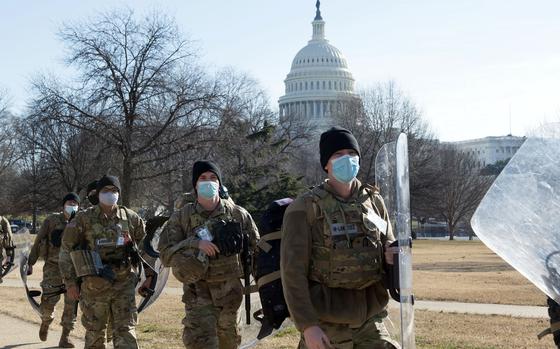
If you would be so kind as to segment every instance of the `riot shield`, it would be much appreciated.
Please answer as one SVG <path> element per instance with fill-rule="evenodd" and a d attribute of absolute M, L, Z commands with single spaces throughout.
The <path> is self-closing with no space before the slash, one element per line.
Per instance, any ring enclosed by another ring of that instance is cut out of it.
<path fill-rule="evenodd" d="M 144 266 L 144 270 L 148 267 L 152 268 L 157 274 L 152 281 L 150 287 L 151 291 L 145 296 L 140 298 L 138 305 L 138 311 L 139 313 L 146 309 L 157 300 L 163 291 L 168 280 L 170 269 L 163 266 L 159 258 L 159 254 L 157 247 L 160 235 L 165 227 L 168 217 L 157 216 L 147 220 L 146 225 L 146 236 L 144 240 L 143 249 L 141 256 Z M 146 281 L 145 272 L 141 274 L 141 279 L 137 286 L 137 290 Z"/>
<path fill-rule="evenodd" d="M 528 137 L 496 179 L 477 208 L 471 220 L 472 227 L 477 236 L 492 250 L 551 298 L 560 304 L 560 128 L 557 123 L 545 127 L 533 136 Z"/>
<path fill-rule="evenodd" d="M 39 300 L 41 295 L 41 291 L 37 290 L 30 290 L 28 286 L 27 280 L 28 262 L 28 250 L 20 255 L 19 259 L 20 273 L 21 280 L 22 280 L 26 295 L 26 298 L 35 312 L 40 316 L 41 315 L 40 311 L 40 307 Z"/>
<path fill-rule="evenodd" d="M 29 232 L 28 228 L 23 228 L 12 234 L 13 248 L 8 248 L 4 250 L 6 256 L 6 260 L 5 264 L 0 261 L 1 267 L 1 276 L 3 277 L 18 267 L 21 255 L 28 252 L 32 243 L 33 238 Z"/>
<path fill-rule="evenodd" d="M 400 312 L 398 322 L 398 339 L 403 349 L 415 349 L 413 296 L 412 289 L 412 263 L 410 217 L 409 175 L 408 160 L 408 147 L 406 134 L 401 133 L 396 142 L 385 144 L 377 154 L 375 167 L 376 181 L 389 213 L 390 221 L 397 240 L 399 249 L 397 266 L 398 274 L 398 290 L 393 290 L 392 296 L 400 302 Z"/>
<path fill-rule="evenodd" d="M 259 341 L 257 337 L 259 333 L 261 325 L 258 321 L 252 318 L 253 314 L 262 308 L 258 293 L 250 293 L 250 304 L 246 303 L 246 297 L 244 297 L 241 305 L 238 311 L 238 322 L 239 332 L 242 338 L 241 342 L 240 349 L 248 349 L 254 347 Z"/>

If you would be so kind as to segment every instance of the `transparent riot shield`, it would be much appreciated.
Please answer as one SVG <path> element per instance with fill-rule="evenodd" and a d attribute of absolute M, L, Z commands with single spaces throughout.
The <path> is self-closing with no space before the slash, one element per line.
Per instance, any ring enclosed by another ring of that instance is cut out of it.
<path fill-rule="evenodd" d="M 147 268 L 151 267 L 157 274 L 156 277 L 152 280 L 151 291 L 145 296 L 139 298 L 138 305 L 138 311 L 139 313 L 145 310 L 157 300 L 163 291 L 168 280 L 170 269 L 163 266 L 159 257 L 159 252 L 157 248 L 159 242 L 159 238 L 163 230 L 169 217 L 157 216 L 147 220 L 146 227 L 146 236 L 144 240 L 143 249 L 141 256 L 144 263 L 143 272 L 141 275 L 141 279 L 137 286 L 136 292 L 146 279 L 145 272 Z"/>
<path fill-rule="evenodd" d="M 238 311 L 238 322 L 239 332 L 242 338 L 240 349 L 248 349 L 254 347 L 259 341 L 257 337 L 259 333 L 261 325 L 258 321 L 253 318 L 253 314 L 262 308 L 258 293 L 250 293 L 250 303 L 246 303 L 246 298 L 244 295 L 242 303 Z"/>
<path fill-rule="evenodd" d="M 28 258 L 34 235 L 30 234 L 27 228 L 24 228 L 13 234 L 13 240 L 15 247 L 15 261 L 13 268 L 19 267 L 19 272 L 24 288 L 26 298 L 35 312 L 40 316 L 39 303 L 41 294 L 41 290 L 31 289 L 28 286 L 27 278 L 28 264 Z"/>
<path fill-rule="evenodd" d="M 473 215 L 471 222 L 474 232 L 487 246 L 551 298 L 560 304 L 560 125 L 551 123 L 527 139 L 493 183 Z"/>
<path fill-rule="evenodd" d="M 12 234 L 13 248 L 5 248 L 3 252 L 6 257 L 5 262 L 1 261 L 0 260 L 2 277 L 6 276 L 9 273 L 18 267 L 20 260 L 20 256 L 23 254 L 28 253 L 33 241 L 33 237 L 27 228 L 23 228 Z"/>
<path fill-rule="evenodd" d="M 407 137 L 404 133 L 399 135 L 397 141 L 384 145 L 377 154 L 375 167 L 376 183 L 380 190 L 389 213 L 391 224 L 398 243 L 398 285 L 397 298 L 393 292 L 392 297 L 399 299 L 400 307 L 400 313 L 397 319 L 393 324 L 397 329 L 398 340 L 403 349 L 415 349 L 413 296 L 412 287 L 412 263 L 410 217 L 409 173 L 408 162 L 408 150 Z"/>
<path fill-rule="evenodd" d="M 28 262 L 28 255 L 29 251 L 26 251 L 19 256 L 19 268 L 21 280 L 22 280 L 27 300 L 35 312 L 41 317 L 40 308 L 40 303 L 41 290 L 33 290 L 29 288 L 27 280 Z"/>

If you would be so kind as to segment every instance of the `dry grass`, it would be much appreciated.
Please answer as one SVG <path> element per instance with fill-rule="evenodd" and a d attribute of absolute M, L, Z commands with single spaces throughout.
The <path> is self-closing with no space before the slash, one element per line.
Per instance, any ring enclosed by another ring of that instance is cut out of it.
<path fill-rule="evenodd" d="M 418 299 L 444 300 L 489 303 L 544 305 L 545 296 L 480 242 L 420 241 L 415 242 L 413 251 L 415 268 L 414 287 Z M 489 316 L 437 313 L 425 311 L 416 311 L 417 348 L 422 349 L 545 348 L 555 348 L 550 337 L 538 342 L 535 335 L 547 326 L 547 321 L 543 319 L 529 319 L 500 316 Z M 183 348 L 181 337 L 182 330 L 181 319 L 185 315 L 180 295 L 163 294 L 153 306 L 139 316 L 137 332 L 142 348 Z M 0 312 L 28 321 L 39 324 L 39 318 L 31 309 L 24 298 L 22 289 L 0 287 L 0 299 L 4 300 Z M 295 348 L 299 340 L 299 334 L 292 326 L 259 344 L 256 348 L 260 349 L 285 348 Z M 83 338 L 84 330 L 78 322 L 74 336 Z M 178 281 L 171 277 L 167 286 L 174 287 L 182 287 Z M 41 268 L 38 264 L 32 279 L 39 279 Z M 7 278 L 18 278 L 17 273 L 11 273 Z"/>
<path fill-rule="evenodd" d="M 552 349 L 556 348 L 550 336 L 539 342 L 536 335 L 549 325 L 545 319 L 536 319 L 514 318 L 503 316 L 491 316 L 437 313 L 425 311 L 415 311 L 417 348 L 422 349 L 506 349 L 539 348 L 544 349 L 548 348 Z"/>
<path fill-rule="evenodd" d="M 413 245 L 413 256 L 414 274 L 413 287 L 417 299 L 426 300 L 440 300 L 481 303 L 528 305 L 546 305 L 546 296 L 532 284 L 479 241 L 450 241 L 416 240 Z"/>

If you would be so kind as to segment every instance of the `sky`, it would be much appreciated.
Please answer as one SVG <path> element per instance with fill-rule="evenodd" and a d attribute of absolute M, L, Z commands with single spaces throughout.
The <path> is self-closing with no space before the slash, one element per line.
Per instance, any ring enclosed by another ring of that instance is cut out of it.
<path fill-rule="evenodd" d="M 322 0 L 321 5 L 327 40 L 342 51 L 359 88 L 366 88 L 392 79 L 418 106 L 437 137 L 444 142 L 510 134 L 521 136 L 545 122 L 560 120 L 560 0 L 472 0 L 468 1 L 430 0 Z M 55 35 L 64 22 L 84 20 L 100 12 L 126 7 L 133 8 L 140 16 L 157 9 L 174 17 L 183 35 L 196 43 L 201 61 L 211 70 L 230 67 L 249 74 L 261 83 L 275 107 L 284 90 L 283 82 L 290 69 L 292 59 L 311 37 L 311 23 L 315 14 L 315 0 L 238 0 L 234 1 L 166 0 L 93 1 L 59 0 L 0 1 L 0 88 L 8 91 L 14 112 L 22 113 L 29 98 L 30 80 L 42 72 L 67 78 L 72 76 L 72 70 L 64 66 L 65 45 Z"/>

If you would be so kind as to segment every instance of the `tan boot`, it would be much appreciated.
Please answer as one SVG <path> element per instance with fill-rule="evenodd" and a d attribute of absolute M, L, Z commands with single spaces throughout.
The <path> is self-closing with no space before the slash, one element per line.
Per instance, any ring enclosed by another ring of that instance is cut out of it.
<path fill-rule="evenodd" d="M 73 348 L 75 347 L 73 343 L 71 342 L 69 338 L 70 330 L 68 329 L 63 329 L 63 331 L 58 346 L 61 348 Z"/>
<path fill-rule="evenodd" d="M 39 337 L 41 341 L 45 341 L 47 340 L 49 325 L 51 324 L 43 322 L 42 321 L 39 332 Z"/>

